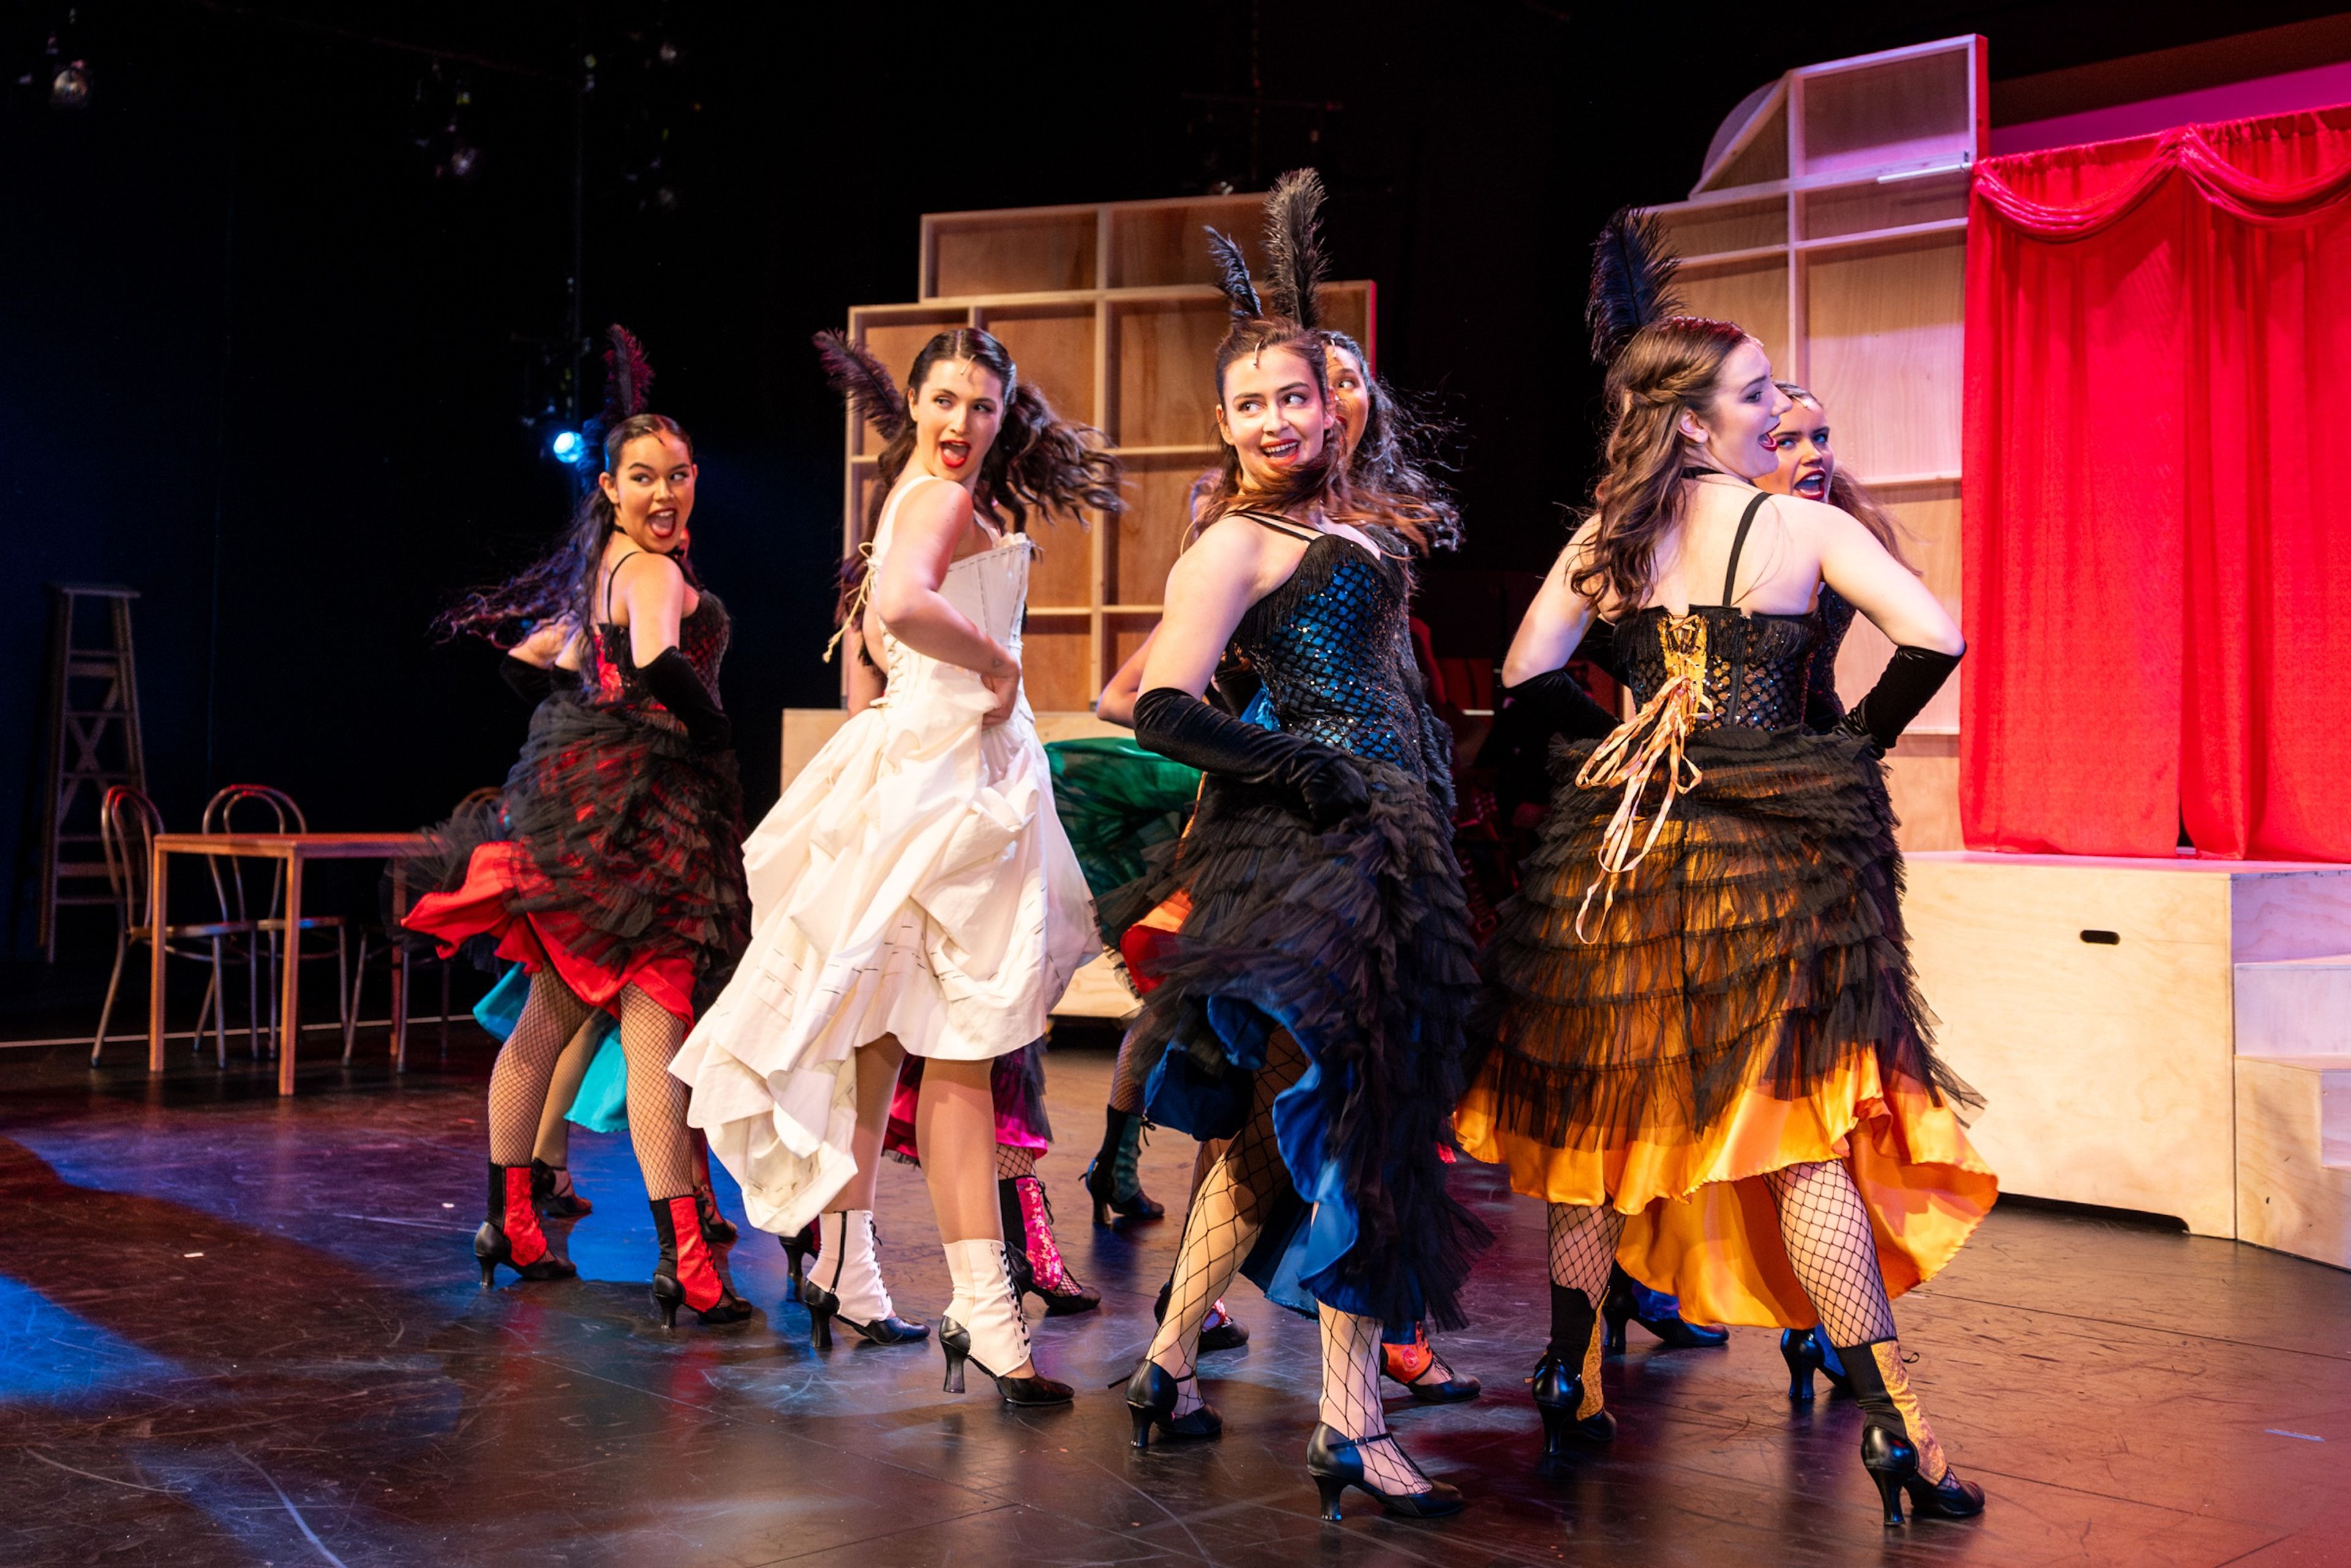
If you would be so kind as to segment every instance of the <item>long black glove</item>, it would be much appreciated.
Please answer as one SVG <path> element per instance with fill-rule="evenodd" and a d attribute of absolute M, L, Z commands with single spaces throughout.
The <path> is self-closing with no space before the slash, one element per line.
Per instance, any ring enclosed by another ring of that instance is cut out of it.
<path fill-rule="evenodd" d="M 1289 792 L 1317 826 L 1328 826 L 1365 807 L 1369 798 L 1363 774 L 1348 753 L 1324 744 L 1260 727 L 1227 715 L 1209 704 L 1177 688 L 1155 687 L 1140 695 L 1134 707 L 1134 729 L 1139 744 L 1175 761 L 1244 782 L 1270 785 Z"/>
<path fill-rule="evenodd" d="M 554 686 L 554 672 L 550 667 L 533 664 L 508 653 L 502 657 L 498 671 L 502 682 L 528 706 L 535 707 L 553 692 Z"/>
<path fill-rule="evenodd" d="M 695 751 L 708 753 L 726 750 L 731 744 L 731 722 L 715 702 L 689 662 L 674 646 L 664 650 L 650 664 L 636 666 L 636 671 L 655 697 L 684 724 Z"/>
<path fill-rule="evenodd" d="M 1907 645 L 1899 645 L 1878 681 L 1848 712 L 1839 727 L 1844 731 L 1872 742 L 1881 755 L 1892 750 L 1907 726 L 1917 716 L 1958 665 L 1960 656 Z"/>

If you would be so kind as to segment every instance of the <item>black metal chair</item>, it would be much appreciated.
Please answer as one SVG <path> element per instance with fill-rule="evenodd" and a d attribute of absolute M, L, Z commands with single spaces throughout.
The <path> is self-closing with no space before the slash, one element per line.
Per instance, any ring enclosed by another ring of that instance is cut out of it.
<path fill-rule="evenodd" d="M 413 996 L 405 987 L 411 969 L 411 950 L 388 928 L 362 927 L 352 982 L 351 1009 L 355 1018 L 360 1010 L 360 997 L 365 982 L 366 967 L 373 946 L 385 959 L 388 967 L 397 966 L 404 994 Z M 440 1042 L 444 1057 L 450 1036 L 450 1017 L 453 1006 L 453 959 L 434 959 L 439 965 L 441 998 L 439 1027 Z M 485 786 L 470 791 L 457 802 L 455 815 L 483 806 L 496 807 L 503 793 L 496 786 Z M 405 1070 L 405 1039 L 396 1037 L 392 1043 L 396 1070 Z M 343 1062 L 348 1067 L 353 1056 L 353 1035 L 347 1033 Z M 396 1033 L 402 1019 L 395 1021 Z"/>
<path fill-rule="evenodd" d="M 117 953 L 91 1051 L 91 1065 L 99 1066 L 127 956 L 132 946 L 155 944 L 158 899 L 152 884 L 152 839 L 164 829 L 159 810 L 144 793 L 126 786 L 114 786 L 102 798 L 100 818 L 101 850 L 118 919 Z M 159 934 L 166 956 L 210 962 L 212 972 L 194 1032 L 199 1051 L 207 1017 L 213 1021 L 217 1063 L 225 1065 L 224 963 L 231 956 L 225 944 L 252 943 L 257 934 L 253 922 L 224 918 L 217 921 L 172 925 Z M 204 943 L 203 949 L 180 945 Z"/>
<path fill-rule="evenodd" d="M 286 868 L 280 861 L 214 855 L 208 861 L 225 918 L 251 921 L 256 933 L 248 969 L 249 991 L 255 989 L 266 967 L 270 1050 L 276 1051 L 280 989 L 277 982 L 278 963 L 334 960 L 338 967 L 338 998 L 346 1051 L 353 1035 L 347 922 L 341 915 L 304 915 L 298 930 L 288 935 L 284 912 Z M 206 833 L 308 831 L 307 821 L 297 803 L 284 792 L 265 785 L 232 784 L 218 790 L 205 807 L 201 831 Z M 305 948 L 302 938 L 308 934 L 332 932 L 334 947 Z M 257 1033 L 252 1046 L 256 1060 L 262 1053 Z"/>

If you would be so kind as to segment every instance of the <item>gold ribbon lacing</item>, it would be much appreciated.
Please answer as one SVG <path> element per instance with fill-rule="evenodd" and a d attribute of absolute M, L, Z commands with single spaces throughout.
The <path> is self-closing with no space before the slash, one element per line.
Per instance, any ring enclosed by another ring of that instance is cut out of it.
<path fill-rule="evenodd" d="M 874 540 L 869 539 L 860 543 L 857 550 L 864 564 L 858 586 L 850 601 L 840 625 L 824 648 L 823 661 L 829 663 L 844 638 L 848 629 L 861 621 L 865 608 L 873 574 L 873 559 Z"/>
<path fill-rule="evenodd" d="M 1589 946 L 1596 939 L 1584 929 L 1592 897 L 1602 894 L 1604 918 L 1612 908 L 1618 880 L 1628 878 L 1658 841 L 1677 798 L 1702 782 L 1704 774 L 1686 755 L 1685 745 L 1700 718 L 1714 712 L 1715 704 L 1706 691 L 1707 623 L 1700 616 L 1667 617 L 1661 630 L 1667 680 L 1647 704 L 1594 749 L 1573 780 L 1579 789 L 1622 788 L 1623 794 L 1596 853 L 1601 870 L 1588 885 L 1573 928 L 1579 940 Z M 1640 804 L 1649 782 L 1662 765 L 1664 794 L 1636 852 L 1634 841 L 1640 832 Z"/>

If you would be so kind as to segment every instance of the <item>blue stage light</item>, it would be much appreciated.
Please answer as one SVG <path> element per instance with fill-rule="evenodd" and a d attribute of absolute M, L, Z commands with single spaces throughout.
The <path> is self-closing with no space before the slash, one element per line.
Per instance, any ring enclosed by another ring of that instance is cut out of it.
<path fill-rule="evenodd" d="M 554 434 L 549 445 L 549 453 L 556 460 L 567 464 L 577 464 L 584 455 L 585 442 L 577 430 L 564 429 Z"/>

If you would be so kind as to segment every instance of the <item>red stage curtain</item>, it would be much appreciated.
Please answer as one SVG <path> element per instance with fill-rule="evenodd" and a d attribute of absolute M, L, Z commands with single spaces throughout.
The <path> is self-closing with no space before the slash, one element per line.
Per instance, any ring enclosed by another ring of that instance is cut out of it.
<path fill-rule="evenodd" d="M 1961 806 L 1966 841 L 1980 849 L 2134 855 L 2171 854 L 2182 820 L 2199 850 L 2233 857 L 2351 860 L 2351 812 L 2338 803 L 2351 769 L 2351 106 L 1988 160 L 1978 164 L 1968 228 L 1963 508 L 1965 629 L 1971 647 L 1963 690 Z"/>

